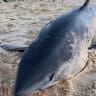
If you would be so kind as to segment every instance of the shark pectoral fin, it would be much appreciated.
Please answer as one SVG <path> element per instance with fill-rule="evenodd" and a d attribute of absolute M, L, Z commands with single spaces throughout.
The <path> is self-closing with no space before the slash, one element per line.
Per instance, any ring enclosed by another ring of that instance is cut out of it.
<path fill-rule="evenodd" d="M 11 45 L 3 44 L 5 45 L 0 45 L 0 47 L 6 50 L 11 51 L 25 51 L 26 50 L 28 46 L 19 46 Z"/>

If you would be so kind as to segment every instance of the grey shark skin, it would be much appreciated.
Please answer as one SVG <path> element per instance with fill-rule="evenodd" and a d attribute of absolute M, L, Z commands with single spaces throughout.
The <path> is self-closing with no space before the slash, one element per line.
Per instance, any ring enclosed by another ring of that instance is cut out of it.
<path fill-rule="evenodd" d="M 37 90 L 41 90 L 50 86 L 59 81 L 67 79 L 75 75 L 81 71 L 85 66 L 88 59 L 88 53 L 87 51 L 89 46 L 90 46 L 93 39 L 95 32 L 94 34 L 91 30 L 90 32 L 90 26 L 93 19 L 96 15 L 96 6 L 90 4 L 90 0 L 86 0 L 84 4 L 81 6 L 75 9 L 70 12 L 63 15 L 54 20 L 55 21 L 50 22 L 43 27 L 38 37 L 25 51 L 20 62 L 17 74 L 15 85 L 14 96 L 26 96 L 32 92 L 34 92 Z"/>

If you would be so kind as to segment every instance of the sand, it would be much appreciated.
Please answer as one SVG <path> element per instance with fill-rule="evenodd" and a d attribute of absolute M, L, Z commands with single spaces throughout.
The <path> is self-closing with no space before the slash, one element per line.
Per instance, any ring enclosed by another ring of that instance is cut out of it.
<path fill-rule="evenodd" d="M 9 0 L 11 2 L 6 3 L 2 2 L 0 4 L 0 45 L 4 44 L 23 45 L 29 45 L 38 35 L 42 27 L 49 21 L 50 21 L 72 9 L 77 6 L 81 5 L 83 3 L 82 0 L 27 0 L 15 2 L 12 2 Z M 88 62 L 85 69 L 81 72 L 75 77 L 70 80 L 64 81 L 57 84 L 53 86 L 42 91 L 39 95 L 44 96 L 96 96 L 96 49 L 95 51 L 94 49 L 89 51 L 89 57 Z M 18 52 L 13 52 L 7 51 L 1 48 L 0 49 L 0 96 L 13 96 L 13 88 L 15 76 L 18 65 L 19 62 L 22 55 L 22 53 Z M 95 21 L 93 23 L 95 29 L 96 26 Z M 96 1 L 95 0 L 91 2 L 93 2 L 96 3 Z M 37 96 L 38 96 L 38 94 L 34 95 Z"/>

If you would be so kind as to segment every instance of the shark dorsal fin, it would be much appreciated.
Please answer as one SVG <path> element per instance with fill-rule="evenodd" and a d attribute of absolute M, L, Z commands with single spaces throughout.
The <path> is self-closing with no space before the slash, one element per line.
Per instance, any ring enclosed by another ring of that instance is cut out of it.
<path fill-rule="evenodd" d="M 90 0 L 86 0 L 84 4 L 80 7 L 80 10 L 82 10 L 86 8 L 87 8 L 88 4 L 89 6 Z"/>

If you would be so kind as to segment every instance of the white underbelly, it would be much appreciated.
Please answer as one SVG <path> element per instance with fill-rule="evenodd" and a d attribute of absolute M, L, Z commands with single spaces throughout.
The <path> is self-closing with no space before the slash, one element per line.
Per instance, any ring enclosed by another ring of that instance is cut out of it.
<path fill-rule="evenodd" d="M 79 73 L 86 65 L 86 63 L 88 59 L 88 48 L 90 44 L 90 42 L 85 40 L 81 42 L 80 43 L 78 48 L 76 48 L 76 51 L 75 49 L 72 57 L 72 58 L 66 62 L 63 63 L 62 66 L 60 66 L 56 73 L 56 75 L 54 79 L 54 81 L 60 80 L 64 80 L 73 76 Z"/>

